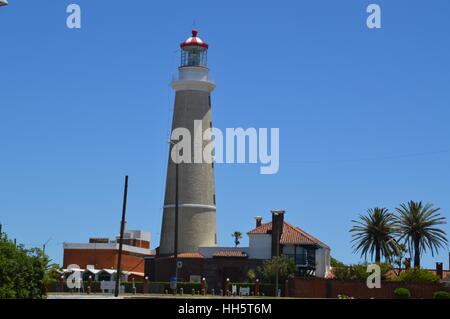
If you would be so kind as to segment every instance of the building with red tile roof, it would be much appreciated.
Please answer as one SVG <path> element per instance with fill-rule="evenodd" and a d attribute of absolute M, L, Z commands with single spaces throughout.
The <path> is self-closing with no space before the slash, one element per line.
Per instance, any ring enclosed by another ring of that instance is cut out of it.
<path fill-rule="evenodd" d="M 286 222 L 283 222 L 283 228 L 282 233 L 280 241 L 281 244 L 287 244 L 310 245 L 317 245 L 329 249 L 329 247 L 325 244 L 314 237 L 310 235 L 301 229 Z M 272 230 L 272 222 L 262 224 L 246 234 L 270 234 Z"/>
<path fill-rule="evenodd" d="M 221 246 L 199 247 L 197 253 L 184 253 L 178 254 L 176 260 L 180 262 L 182 266 L 178 269 L 177 274 L 179 280 L 188 281 L 192 278 L 204 277 L 207 281 L 209 286 L 220 290 L 227 279 L 236 282 L 248 280 L 247 274 L 250 269 L 256 270 L 263 262 L 277 255 L 285 255 L 294 259 L 298 270 L 297 276 L 327 277 L 330 273 L 330 247 L 318 239 L 298 227 L 284 221 L 284 211 L 272 211 L 272 221 L 262 224 L 262 217 L 256 217 L 256 227 L 248 232 L 249 240 L 249 247 L 225 247 Z M 146 275 L 153 281 L 165 281 L 174 276 L 175 268 L 175 255 L 158 255 L 158 256 L 146 258 Z"/>

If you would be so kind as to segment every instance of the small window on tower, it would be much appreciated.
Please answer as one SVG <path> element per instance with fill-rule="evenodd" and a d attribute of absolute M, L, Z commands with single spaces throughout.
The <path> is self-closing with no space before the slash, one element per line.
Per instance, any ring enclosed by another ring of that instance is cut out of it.
<path fill-rule="evenodd" d="M 209 94 L 208 98 L 209 102 L 209 106 L 211 109 L 211 97 Z"/>
<path fill-rule="evenodd" d="M 216 204 L 216 197 L 214 193 L 213 195 L 213 202 L 215 206 Z"/>
<path fill-rule="evenodd" d="M 210 121 L 210 128 L 212 128 L 212 121 Z"/>

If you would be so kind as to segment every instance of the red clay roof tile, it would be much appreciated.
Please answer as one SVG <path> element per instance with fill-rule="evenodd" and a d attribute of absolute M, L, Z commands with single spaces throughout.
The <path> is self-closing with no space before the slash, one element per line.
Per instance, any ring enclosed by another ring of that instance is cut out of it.
<path fill-rule="evenodd" d="M 329 249 L 329 246 L 320 241 L 316 238 L 310 235 L 299 228 L 288 223 L 284 221 L 282 234 L 280 242 L 282 244 L 315 244 L 325 248 Z M 260 226 L 247 233 L 249 234 L 266 234 L 271 233 L 272 227 L 272 222 L 268 222 L 263 224 Z"/>

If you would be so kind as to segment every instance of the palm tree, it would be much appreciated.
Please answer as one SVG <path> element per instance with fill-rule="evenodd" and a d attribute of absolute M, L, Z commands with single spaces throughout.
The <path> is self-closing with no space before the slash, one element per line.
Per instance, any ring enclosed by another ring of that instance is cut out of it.
<path fill-rule="evenodd" d="M 445 217 L 438 217 L 441 215 L 438 212 L 441 208 L 432 208 L 432 204 L 423 205 L 422 202 L 417 202 L 411 201 L 406 204 L 401 204 L 399 208 L 396 208 L 399 214 L 397 220 L 400 239 L 404 239 L 408 246 L 409 251 L 414 253 L 414 267 L 420 267 L 420 255 L 428 249 L 430 249 L 433 257 L 439 248 L 443 248 L 447 243 L 446 232 L 439 228 L 433 226 L 446 224 Z"/>
<path fill-rule="evenodd" d="M 387 211 L 389 209 L 376 207 L 372 209 L 368 209 L 367 215 L 360 215 L 358 220 L 352 220 L 356 225 L 351 228 L 350 232 L 354 232 L 352 241 L 355 252 L 360 251 L 365 258 L 369 253 L 372 259 L 375 253 L 375 262 L 380 263 L 382 254 L 386 260 L 391 260 L 392 256 L 398 254 L 398 244 L 394 238 L 395 230 L 395 216 Z"/>
<path fill-rule="evenodd" d="M 242 237 L 242 233 L 238 231 L 236 231 L 230 235 L 235 238 L 235 247 L 237 247 L 240 243 L 239 239 L 243 238 Z"/>

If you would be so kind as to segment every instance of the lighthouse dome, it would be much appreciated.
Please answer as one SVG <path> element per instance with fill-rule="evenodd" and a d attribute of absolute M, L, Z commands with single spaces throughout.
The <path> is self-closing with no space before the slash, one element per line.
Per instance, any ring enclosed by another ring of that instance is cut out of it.
<path fill-rule="evenodd" d="M 189 47 L 200 47 L 206 49 L 208 49 L 208 44 L 198 37 L 197 36 L 198 31 L 194 29 L 193 31 L 192 29 L 192 36 L 188 38 L 182 43 L 180 45 L 181 48 L 184 49 L 189 49 Z"/>

